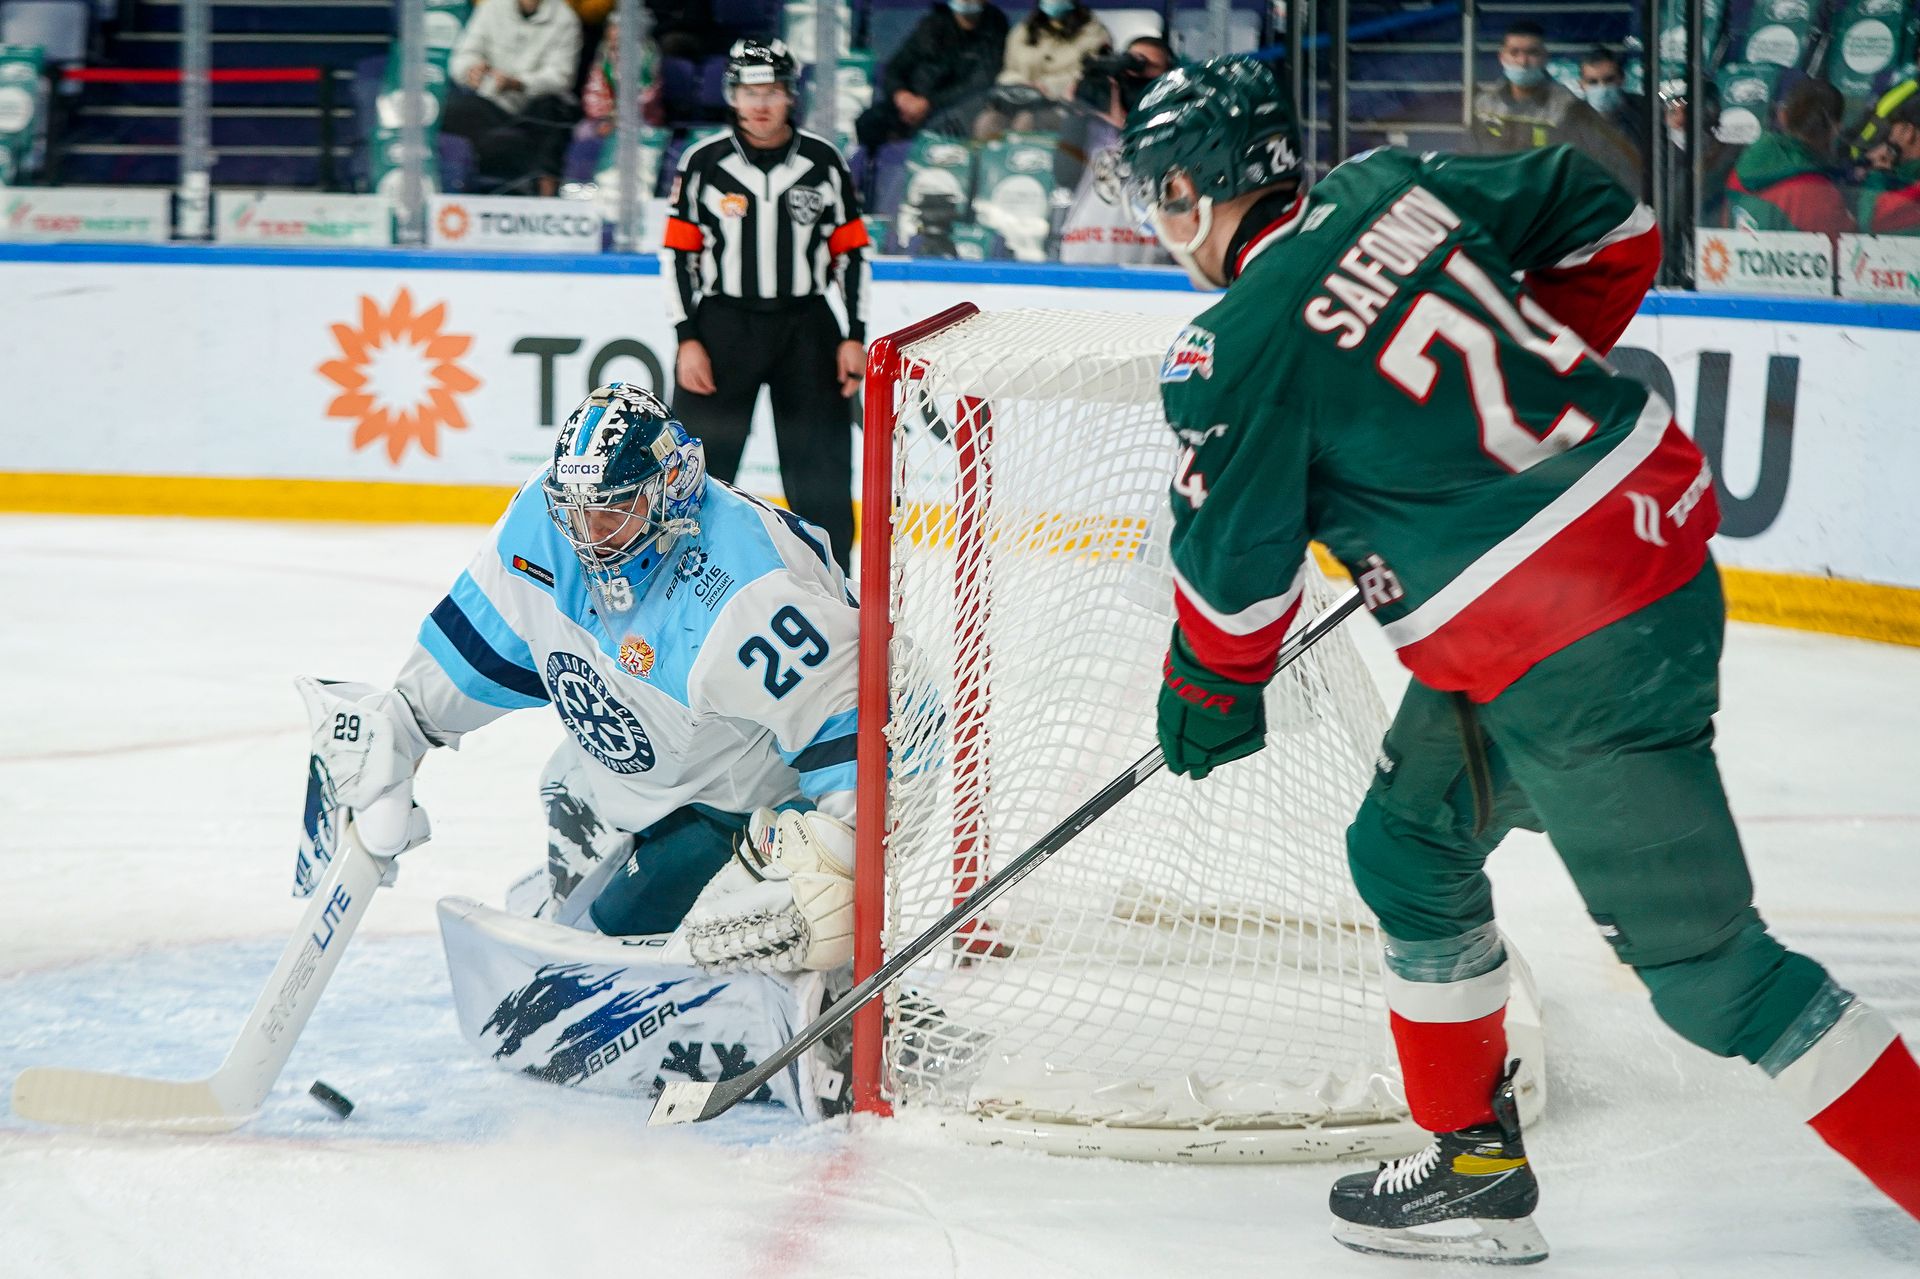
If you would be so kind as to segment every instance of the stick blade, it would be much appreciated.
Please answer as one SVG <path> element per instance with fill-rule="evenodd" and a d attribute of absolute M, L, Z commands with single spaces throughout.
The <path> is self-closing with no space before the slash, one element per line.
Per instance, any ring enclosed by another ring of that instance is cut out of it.
<path fill-rule="evenodd" d="M 252 1118 L 252 1113 L 229 1113 L 208 1081 L 170 1081 L 75 1069 L 28 1067 L 14 1081 L 11 1108 L 16 1116 L 37 1122 L 68 1127 L 150 1130 L 189 1133 L 216 1133 L 234 1130 Z"/>
<path fill-rule="evenodd" d="M 662 1126 L 698 1122 L 718 1113 L 724 1106 L 710 1106 L 717 1085 L 710 1082 L 669 1082 L 664 1087 L 649 1117 L 648 1126 Z"/>

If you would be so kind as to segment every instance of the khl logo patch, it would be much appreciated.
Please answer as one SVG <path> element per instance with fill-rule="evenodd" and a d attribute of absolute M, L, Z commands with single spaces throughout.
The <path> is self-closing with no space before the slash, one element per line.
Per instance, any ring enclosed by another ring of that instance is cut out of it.
<path fill-rule="evenodd" d="M 569 652 L 557 651 L 549 657 L 544 675 L 557 713 L 590 756 L 614 773 L 626 775 L 649 770 L 656 762 L 656 753 L 640 722 L 628 708 L 612 698 L 601 676 L 585 660 Z"/>
<path fill-rule="evenodd" d="M 820 217 L 826 202 L 825 194 L 817 188 L 795 186 L 787 191 L 785 199 L 789 215 L 798 226 L 810 226 Z"/>

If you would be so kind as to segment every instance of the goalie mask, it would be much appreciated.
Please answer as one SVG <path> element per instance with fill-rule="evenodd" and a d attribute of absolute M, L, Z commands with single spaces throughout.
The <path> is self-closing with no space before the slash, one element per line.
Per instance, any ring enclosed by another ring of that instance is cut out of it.
<path fill-rule="evenodd" d="M 573 549 L 604 611 L 625 612 L 679 537 L 699 534 L 697 518 L 707 482 L 703 449 L 654 394 L 631 383 L 615 382 L 596 389 L 563 423 L 543 486 L 550 515 Z"/>
<path fill-rule="evenodd" d="M 1268 65 L 1251 56 L 1220 57 L 1173 70 L 1158 80 L 1130 114 L 1121 140 L 1119 176 L 1130 213 L 1144 223 L 1150 222 L 1163 244 L 1199 286 L 1220 288 L 1198 270 L 1193 256 L 1212 232 L 1214 203 L 1302 177 L 1297 121 L 1287 93 Z M 1162 217 L 1199 211 L 1198 231 L 1182 244 L 1167 231 Z M 1169 187 L 1177 175 L 1192 181 L 1194 194 L 1176 196 Z"/>

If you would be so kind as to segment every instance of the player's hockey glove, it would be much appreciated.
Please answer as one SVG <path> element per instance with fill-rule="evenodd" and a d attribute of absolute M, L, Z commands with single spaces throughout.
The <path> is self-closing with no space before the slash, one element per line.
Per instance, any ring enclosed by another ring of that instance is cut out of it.
<path fill-rule="evenodd" d="M 1200 780 L 1215 768 L 1257 752 L 1265 745 L 1264 685 L 1231 680 L 1206 668 L 1195 658 L 1176 627 L 1163 667 L 1164 681 L 1158 704 L 1158 735 L 1169 771 Z"/>

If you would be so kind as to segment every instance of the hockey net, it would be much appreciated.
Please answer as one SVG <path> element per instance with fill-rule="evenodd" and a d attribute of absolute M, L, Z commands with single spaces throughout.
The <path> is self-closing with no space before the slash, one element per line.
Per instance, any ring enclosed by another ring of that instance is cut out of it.
<path fill-rule="evenodd" d="M 1407 1119 L 1384 1006 L 1378 933 L 1346 874 L 1343 832 L 1368 783 L 1387 715 L 1347 634 L 1337 630 L 1279 676 L 1268 692 L 1268 749 L 1197 782 L 1162 774 L 1108 813 L 888 992 L 884 1041 L 856 1061 L 856 1094 L 866 1109 L 923 1109 L 978 1137 L 1060 1151 L 1154 1158 L 1308 1158 L 1406 1150 L 1424 1139 Z M 876 345 L 869 382 L 863 571 L 863 734 L 884 734 L 884 785 L 872 746 L 862 744 L 860 977 L 1153 746 L 1161 662 L 1173 620 L 1166 495 L 1179 450 L 1159 407 L 1158 372 L 1179 320 L 1038 310 L 978 314 L 963 306 Z M 1309 617 L 1338 593 L 1316 570 L 1305 607 Z"/>

